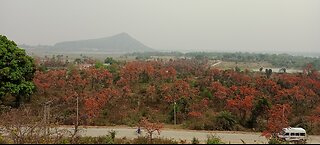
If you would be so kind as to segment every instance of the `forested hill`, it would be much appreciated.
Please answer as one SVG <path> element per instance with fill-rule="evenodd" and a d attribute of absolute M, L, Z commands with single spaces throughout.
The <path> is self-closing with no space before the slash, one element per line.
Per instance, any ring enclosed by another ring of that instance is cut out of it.
<path fill-rule="evenodd" d="M 35 46 L 31 46 L 23 44 L 24 45 L 19 45 L 20 47 L 32 52 L 44 52 L 51 53 L 49 52 L 68 53 L 72 52 L 91 53 L 122 53 L 143 52 L 154 52 L 155 50 L 147 46 L 130 36 L 129 34 L 125 33 L 121 33 L 113 36 L 94 39 L 72 41 L 57 42 L 54 46 L 47 46 L 41 45 Z"/>
<path fill-rule="evenodd" d="M 57 50 L 70 51 L 87 51 L 108 52 L 147 52 L 154 51 L 153 49 L 143 44 L 132 37 L 126 33 L 121 33 L 113 36 L 95 39 L 84 40 L 74 41 L 69 41 L 56 43 L 53 48 L 53 49 Z"/>

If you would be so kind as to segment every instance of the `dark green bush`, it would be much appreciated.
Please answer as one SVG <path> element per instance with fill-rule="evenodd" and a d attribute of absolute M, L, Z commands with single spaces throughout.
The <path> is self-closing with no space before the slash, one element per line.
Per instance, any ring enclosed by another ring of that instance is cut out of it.
<path fill-rule="evenodd" d="M 191 143 L 194 144 L 199 144 L 201 142 L 196 138 L 194 136 Z"/>
<path fill-rule="evenodd" d="M 115 142 L 116 131 L 112 130 L 107 133 L 109 134 L 105 136 L 93 137 L 80 137 L 76 138 L 75 143 L 80 144 L 114 144 Z"/>
<path fill-rule="evenodd" d="M 152 141 L 150 141 L 150 139 L 147 137 L 139 137 L 134 139 L 130 142 L 133 144 L 178 144 L 178 142 L 173 140 L 174 139 L 160 138 L 156 138 L 152 139 Z"/>
<path fill-rule="evenodd" d="M 0 133 L 0 144 L 7 144 L 8 143 Z"/>
<path fill-rule="evenodd" d="M 108 136 L 92 137 L 80 137 L 76 139 L 75 143 L 78 144 L 114 144 L 114 142 L 111 136 L 107 135 Z"/>
<path fill-rule="evenodd" d="M 226 143 L 222 142 L 221 138 L 218 137 L 214 135 L 209 135 L 211 136 L 208 136 L 207 140 L 207 144 L 224 144 Z"/>
<path fill-rule="evenodd" d="M 277 138 L 273 137 L 271 137 L 268 142 L 268 144 L 289 144 L 289 142 L 283 141 Z"/>
<path fill-rule="evenodd" d="M 215 130 L 215 125 L 214 120 L 204 119 L 196 119 L 198 120 L 187 121 L 184 126 L 187 128 L 194 130 Z"/>
<path fill-rule="evenodd" d="M 235 117 L 229 112 L 227 111 L 223 111 L 221 112 L 217 115 L 215 120 L 216 124 L 218 130 L 233 130 L 234 127 L 236 123 Z"/>

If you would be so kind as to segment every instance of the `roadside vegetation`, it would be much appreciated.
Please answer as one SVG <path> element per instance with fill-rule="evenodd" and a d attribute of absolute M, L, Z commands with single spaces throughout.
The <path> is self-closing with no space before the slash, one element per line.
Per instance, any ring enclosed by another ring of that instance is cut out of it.
<path fill-rule="evenodd" d="M 226 143 L 222 142 L 220 138 L 216 136 L 212 135 L 211 135 L 207 137 L 207 144 L 224 144 Z"/>

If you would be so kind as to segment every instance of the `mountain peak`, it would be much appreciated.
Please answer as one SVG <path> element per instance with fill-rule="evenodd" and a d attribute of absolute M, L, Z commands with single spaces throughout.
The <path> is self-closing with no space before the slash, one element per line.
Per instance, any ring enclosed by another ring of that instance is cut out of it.
<path fill-rule="evenodd" d="M 130 36 L 128 33 L 124 32 L 118 34 L 116 35 L 126 36 Z"/>
<path fill-rule="evenodd" d="M 117 37 L 124 38 L 128 38 L 135 39 L 131 37 L 128 33 L 124 32 L 117 34 L 113 36 L 111 36 L 108 38 L 113 37 Z"/>

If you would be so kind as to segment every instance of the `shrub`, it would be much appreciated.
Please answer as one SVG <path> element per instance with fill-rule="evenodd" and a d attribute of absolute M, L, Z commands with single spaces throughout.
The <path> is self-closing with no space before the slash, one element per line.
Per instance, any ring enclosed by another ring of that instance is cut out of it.
<path fill-rule="evenodd" d="M 155 138 L 151 141 L 148 137 L 139 137 L 134 139 L 129 143 L 136 144 L 178 144 L 178 142 L 173 140 L 174 139 L 160 138 Z"/>
<path fill-rule="evenodd" d="M 214 135 L 210 135 L 209 137 L 208 135 L 207 144 L 223 144 L 225 143 L 220 140 L 222 139 Z"/>
<path fill-rule="evenodd" d="M 0 135 L 0 144 L 7 144 L 7 142 L 1 134 Z"/>
<path fill-rule="evenodd" d="M 111 137 L 113 141 L 115 140 L 116 132 L 117 131 L 112 130 L 108 132 L 110 137 Z"/>
<path fill-rule="evenodd" d="M 185 126 L 190 129 L 193 130 L 214 130 L 215 128 L 215 124 L 212 122 L 207 121 L 203 121 L 199 120 L 200 121 L 192 121 L 191 123 L 191 121 L 187 123 L 186 124 Z"/>
<path fill-rule="evenodd" d="M 219 130 L 231 130 L 235 127 L 234 126 L 236 123 L 235 117 L 228 111 L 224 111 L 220 112 L 216 117 L 216 121 L 215 119 L 216 122 L 217 128 Z"/>
<path fill-rule="evenodd" d="M 58 144 L 70 144 L 70 139 L 66 138 L 62 138 Z"/>
<path fill-rule="evenodd" d="M 283 141 L 275 137 L 271 137 L 268 142 L 268 144 L 289 144 L 289 142 L 285 141 Z"/>
<path fill-rule="evenodd" d="M 110 135 L 105 135 L 107 136 L 93 137 L 80 137 L 76 138 L 75 143 L 78 144 L 114 144 L 114 141 Z"/>
<path fill-rule="evenodd" d="M 150 140 L 152 141 L 153 137 L 153 134 L 156 130 L 159 136 L 162 128 L 163 128 L 163 124 L 161 123 L 154 123 L 148 122 L 150 121 L 146 118 L 144 118 L 140 121 L 139 126 L 140 126 L 144 128 L 145 129 Z"/>
<path fill-rule="evenodd" d="M 149 143 L 150 140 L 146 137 L 139 137 L 134 139 L 133 139 L 132 143 L 135 144 L 149 144 L 150 142 Z"/>
<path fill-rule="evenodd" d="M 192 143 L 193 144 L 199 144 L 200 143 L 198 139 L 194 137 L 193 136 Z"/>
<path fill-rule="evenodd" d="M 174 139 L 162 138 L 154 138 L 152 143 L 157 144 L 178 144 L 178 142 L 173 140 Z"/>
<path fill-rule="evenodd" d="M 215 130 L 216 128 L 215 120 L 215 116 L 214 116 L 210 114 L 204 114 L 206 115 L 200 118 L 194 118 L 189 120 L 185 122 L 184 126 L 190 129 L 195 130 Z"/>

